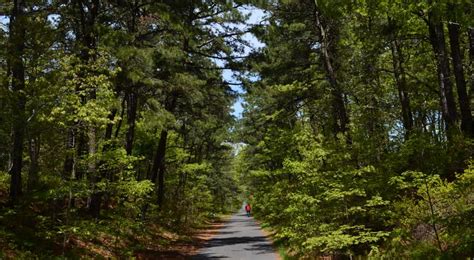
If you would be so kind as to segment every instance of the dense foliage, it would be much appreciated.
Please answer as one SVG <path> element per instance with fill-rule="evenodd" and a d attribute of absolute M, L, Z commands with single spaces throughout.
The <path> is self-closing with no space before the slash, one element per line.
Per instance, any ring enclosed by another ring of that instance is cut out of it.
<path fill-rule="evenodd" d="M 230 111 L 236 95 L 222 77 L 222 70 L 231 55 L 239 54 L 243 26 L 234 26 L 243 23 L 245 16 L 236 7 L 244 5 L 238 1 L 118 1 L 83 0 L 75 1 L 36 1 L 14 0 L 0 3 L 0 108 L 0 198 L 0 257 L 20 257 L 29 258 L 38 255 L 45 257 L 49 254 L 89 254 L 78 249 L 93 251 L 90 256 L 101 253 L 91 245 L 98 244 L 120 257 L 147 247 L 130 239 L 126 245 L 124 238 L 144 236 L 157 225 L 169 230 L 184 231 L 217 214 L 232 211 L 238 204 L 239 191 L 231 165 L 233 151 L 228 132 L 235 120 Z"/>
<path fill-rule="evenodd" d="M 13 0 L 0 2 L 0 258 L 105 257 L 127 258 L 162 249 L 169 231 L 183 232 L 218 214 L 230 212 L 240 205 L 241 194 L 245 193 L 259 218 L 275 232 L 275 237 L 291 255 L 313 259 L 318 257 L 351 258 L 355 256 L 382 258 L 465 258 L 474 256 L 474 128 L 472 116 L 474 77 L 474 6 L 470 1 L 334 0 L 194 0 L 190 1 Z M 239 96 L 230 86 L 241 82 L 245 100 L 242 118 L 238 121 L 232 114 L 232 106 Z M 262 22 L 249 22 L 242 7 L 257 8 L 265 13 Z M 245 37 L 250 31 L 263 46 L 248 53 L 248 46 L 257 43 Z M 231 83 L 223 75 L 223 69 L 233 70 L 240 80 Z"/>
<path fill-rule="evenodd" d="M 246 84 L 246 105 L 239 132 L 241 141 L 247 144 L 239 156 L 239 170 L 255 203 L 255 211 L 275 232 L 276 237 L 289 248 L 289 254 L 313 258 L 319 255 L 348 256 L 367 256 L 397 258 L 472 257 L 474 253 L 473 226 L 473 142 L 472 100 L 474 49 L 472 22 L 474 7 L 471 2 L 435 1 L 370 1 L 282 0 L 262 2 L 260 7 L 266 11 L 265 21 L 253 28 L 254 34 L 266 45 L 248 58 L 249 76 L 255 80 Z"/>

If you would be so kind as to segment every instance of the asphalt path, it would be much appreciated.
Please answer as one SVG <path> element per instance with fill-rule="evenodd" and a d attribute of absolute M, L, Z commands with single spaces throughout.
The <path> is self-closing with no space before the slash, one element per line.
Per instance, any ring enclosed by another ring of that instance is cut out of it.
<path fill-rule="evenodd" d="M 262 231 L 260 227 L 252 217 L 247 217 L 245 212 L 242 208 L 238 213 L 232 216 L 228 222 L 227 221 L 218 234 L 209 240 L 193 259 L 197 260 L 210 259 L 227 259 L 225 260 L 237 259 L 274 260 L 279 259 L 277 254 L 273 248 L 271 243 Z"/>

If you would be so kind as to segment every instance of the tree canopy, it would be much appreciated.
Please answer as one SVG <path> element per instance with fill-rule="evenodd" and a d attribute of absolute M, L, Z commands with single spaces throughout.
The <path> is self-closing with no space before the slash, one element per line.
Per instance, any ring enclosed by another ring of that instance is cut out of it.
<path fill-rule="evenodd" d="M 244 200 L 251 202 L 257 218 L 270 228 L 289 256 L 311 259 L 321 257 L 350 258 L 354 256 L 400 258 L 465 258 L 474 256 L 474 124 L 473 120 L 474 54 L 474 5 L 469 1 L 279 0 L 105 1 L 13 0 L 0 3 L 0 211 L 0 258 L 71 257 L 95 257 L 107 249 L 116 258 L 135 256 L 148 249 L 144 237 L 165 230 L 186 232 L 219 214 L 234 212 Z M 264 13 L 260 21 L 251 23 L 249 9 Z M 233 106 L 242 97 L 243 116 L 235 116 Z M 225 75 L 224 71 L 234 71 L 234 81 Z"/>

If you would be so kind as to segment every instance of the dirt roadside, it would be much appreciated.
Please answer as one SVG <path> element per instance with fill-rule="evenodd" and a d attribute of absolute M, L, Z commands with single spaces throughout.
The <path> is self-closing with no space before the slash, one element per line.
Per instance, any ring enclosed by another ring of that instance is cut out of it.
<path fill-rule="evenodd" d="M 178 239 L 170 244 L 165 248 L 160 249 L 159 251 L 149 250 L 144 250 L 136 253 L 136 259 L 168 259 L 173 260 L 190 259 L 192 256 L 197 254 L 199 250 L 203 247 L 205 243 L 218 233 L 230 216 L 225 216 L 208 223 L 204 227 L 197 229 L 186 239 Z"/>

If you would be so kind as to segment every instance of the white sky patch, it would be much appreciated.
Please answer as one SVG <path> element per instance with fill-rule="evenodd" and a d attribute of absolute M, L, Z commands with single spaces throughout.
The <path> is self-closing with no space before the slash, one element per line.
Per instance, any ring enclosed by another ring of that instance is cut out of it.
<path fill-rule="evenodd" d="M 265 19 L 266 15 L 264 11 L 261 9 L 251 6 L 245 6 L 238 9 L 245 15 L 250 15 L 249 18 L 246 23 L 244 29 L 247 29 L 255 25 L 265 24 L 266 23 Z M 243 37 L 246 41 L 248 41 L 250 46 L 246 46 L 245 53 L 247 54 L 256 49 L 261 48 L 265 46 L 265 44 L 259 41 L 254 35 L 250 33 L 246 33 Z"/>
<path fill-rule="evenodd" d="M 246 145 L 247 147 L 247 144 L 243 143 L 239 142 L 241 143 L 239 143 L 224 142 L 221 144 L 226 145 L 228 145 L 232 147 L 233 149 L 233 153 L 235 157 Z"/>
<path fill-rule="evenodd" d="M 8 28 L 10 19 L 8 16 L 4 15 L 0 15 L 0 29 L 6 32 L 8 31 Z M 47 20 L 50 22 L 53 27 L 57 28 L 58 24 L 59 26 L 60 19 L 60 15 L 56 14 L 51 14 L 47 16 Z"/>
<path fill-rule="evenodd" d="M 9 17 L 4 15 L 0 15 L 0 30 L 2 30 L 6 32 L 7 30 L 8 32 L 9 21 Z"/>
<path fill-rule="evenodd" d="M 245 31 L 251 28 L 252 26 L 266 23 L 265 18 L 266 14 L 263 10 L 252 6 L 247 6 L 239 7 L 239 11 L 245 15 L 249 15 L 249 17 L 245 24 L 239 24 L 235 25 L 239 30 Z M 249 32 L 244 34 L 242 38 L 244 39 L 246 43 L 243 47 L 243 53 L 235 53 L 234 56 L 245 56 L 249 54 L 253 51 L 263 47 L 266 45 L 260 41 L 251 33 Z M 239 96 L 236 100 L 232 107 L 233 111 L 233 115 L 237 118 L 241 118 L 243 110 L 243 104 L 245 101 L 242 96 L 245 92 L 240 85 L 231 85 L 232 90 L 239 94 Z M 235 84 L 240 84 L 241 82 L 236 79 L 236 73 L 231 70 L 225 69 L 222 73 L 224 80 L 230 83 Z M 220 61 L 215 63 L 219 66 L 225 66 L 224 62 Z"/>
<path fill-rule="evenodd" d="M 59 24 L 61 17 L 60 15 L 56 14 L 52 14 L 48 15 L 47 19 L 51 24 L 54 28 L 57 28 Z"/>

